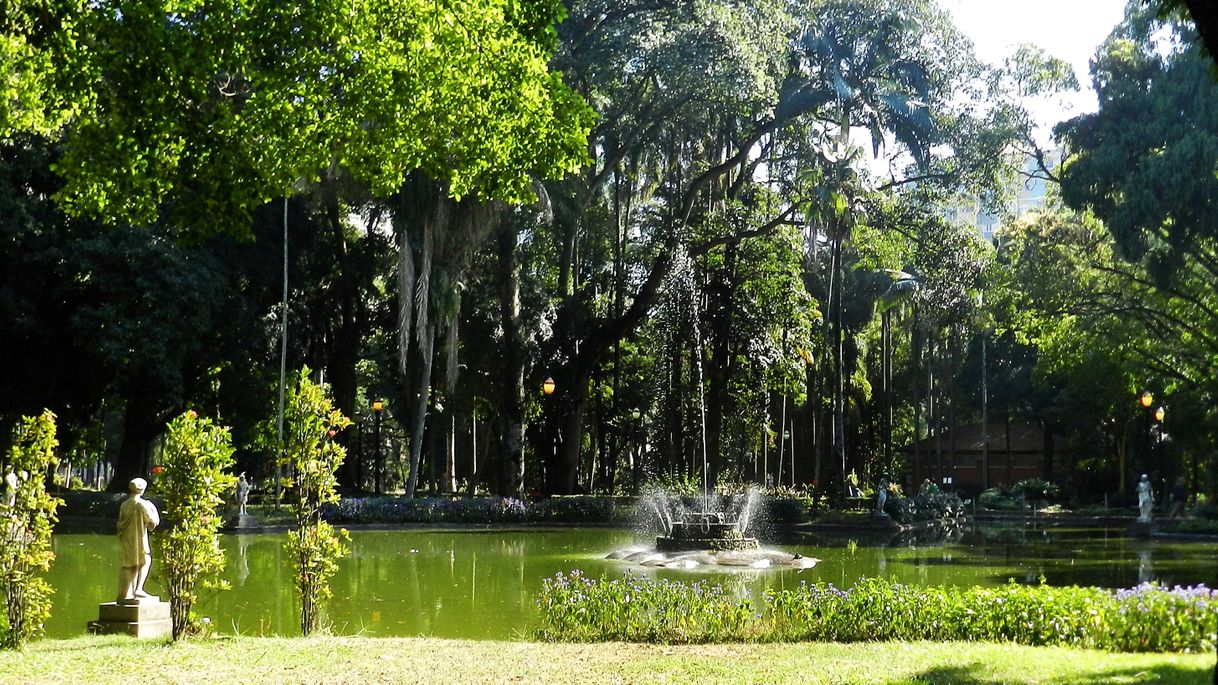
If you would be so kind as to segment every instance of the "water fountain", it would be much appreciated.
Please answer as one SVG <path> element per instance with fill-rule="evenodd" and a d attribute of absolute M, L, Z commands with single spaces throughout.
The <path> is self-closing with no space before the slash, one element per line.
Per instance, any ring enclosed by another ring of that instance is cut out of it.
<path fill-rule="evenodd" d="M 693 568 L 701 566 L 728 566 L 762 568 L 774 566 L 809 568 L 820 560 L 761 547 L 757 538 L 747 535 L 761 496 L 758 490 L 750 488 L 737 495 L 712 495 L 708 478 L 707 447 L 704 387 L 701 357 L 696 353 L 694 366 L 699 394 L 701 448 L 702 452 L 701 497 L 697 506 L 691 506 L 683 499 L 661 492 L 653 492 L 642 497 L 643 508 L 654 513 L 659 529 L 654 548 L 632 548 L 613 553 L 607 557 L 650 566 L 661 566 L 673 568 Z M 687 324 L 693 329 L 695 349 L 702 349 L 696 305 L 693 261 L 686 250 L 675 256 L 669 291 L 679 295 L 688 295 L 688 301 L 681 302 L 677 296 L 672 298 L 681 314 L 689 314 Z"/>
<path fill-rule="evenodd" d="M 708 567 L 767 568 L 775 567 L 809 568 L 817 564 L 817 559 L 761 546 L 757 538 L 750 534 L 760 500 L 760 493 L 755 487 L 734 495 L 717 495 L 706 493 L 697 498 L 682 498 L 663 491 L 648 492 L 640 500 L 640 510 L 646 531 L 655 535 L 655 545 L 639 545 L 612 553 L 607 558 L 647 566 L 690 569 Z"/>

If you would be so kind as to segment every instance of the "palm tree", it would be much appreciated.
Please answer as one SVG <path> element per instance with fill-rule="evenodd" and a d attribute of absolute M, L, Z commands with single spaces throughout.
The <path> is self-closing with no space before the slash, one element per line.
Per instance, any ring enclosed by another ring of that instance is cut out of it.
<path fill-rule="evenodd" d="M 806 101 L 822 103 L 817 119 L 829 123 L 827 131 L 836 126 L 835 136 L 823 135 L 810 145 L 813 158 L 805 178 L 811 191 L 807 214 L 812 233 L 809 242 L 814 266 L 815 250 L 822 229 L 829 243 L 830 257 L 828 286 L 829 314 L 825 319 L 826 338 L 833 350 L 834 374 L 832 443 L 834 456 L 844 478 L 846 471 L 844 408 L 846 375 L 843 366 L 842 311 L 842 252 L 856 225 L 865 220 L 866 190 L 857 170 L 861 151 L 851 145 L 851 131 L 862 126 L 870 137 L 873 154 L 878 155 L 889 133 L 913 158 L 919 167 L 926 167 L 936 128 L 927 110 L 931 87 L 925 66 L 908 57 L 908 30 L 898 10 L 880 10 L 871 4 L 846 1 L 828 3 L 820 22 L 810 28 L 797 43 L 795 73 L 787 82 L 787 107 Z"/>
<path fill-rule="evenodd" d="M 884 453 L 885 461 L 884 470 L 892 471 L 892 416 L 891 315 L 894 309 L 917 293 L 921 284 L 917 277 L 905 271 L 884 270 L 896 278 L 878 300 L 877 305 L 881 313 L 881 364 L 882 368 L 881 389 L 883 397 L 884 427 Z M 917 399 L 915 390 L 915 407 Z"/>
<path fill-rule="evenodd" d="M 458 201 L 448 197 L 447 187 L 417 173 L 402 189 L 397 213 L 399 242 L 398 287 L 399 304 L 398 317 L 399 373 L 406 383 L 412 336 L 419 346 L 419 366 L 411 416 L 410 468 L 406 489 L 407 497 L 414 497 L 417 486 L 432 378 L 432 369 L 437 335 L 444 333 L 446 365 L 445 385 L 451 390 L 455 382 L 458 365 L 458 325 L 463 275 L 475 247 L 483 243 L 492 232 L 499 219 L 498 203 L 484 203 L 473 197 Z M 410 398 L 409 389 L 403 395 Z"/>

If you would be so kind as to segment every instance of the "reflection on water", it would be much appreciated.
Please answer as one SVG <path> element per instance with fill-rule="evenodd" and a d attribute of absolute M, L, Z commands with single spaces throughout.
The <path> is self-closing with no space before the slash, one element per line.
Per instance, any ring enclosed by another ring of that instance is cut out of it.
<path fill-rule="evenodd" d="M 1070 584 L 1126 587 L 1152 579 L 1167 584 L 1218 584 L 1217 544 L 1169 543 L 1126 538 L 1117 531 L 1094 529 L 1041 529 L 1019 525 L 966 526 L 937 541 L 924 539 L 868 540 L 795 535 L 781 542 L 784 550 L 822 559 L 814 569 L 798 570 L 688 572 L 627 566 L 602 559 L 607 552 L 638 542 L 631 531 L 603 530 L 423 532 L 417 531 L 352 531 L 352 553 L 340 563 L 328 616 L 336 633 L 507 639 L 527 634 L 541 580 L 577 568 L 590 575 L 619 575 L 628 571 L 655 577 L 708 579 L 729 584 L 740 595 L 797 586 L 802 582 L 828 582 L 847 587 L 863 577 L 881 576 L 916 584 L 992 585 L 1008 582 Z M 224 536 L 230 591 L 204 594 L 199 609 L 220 631 L 253 634 L 296 634 L 298 622 L 293 586 L 280 534 Z M 49 580 L 57 590 L 47 632 L 54 638 L 82 634 L 88 621 L 96 618 L 96 604 L 112 597 L 116 575 L 117 539 L 107 535 L 57 535 L 52 539 L 57 558 Z M 147 587 L 163 594 L 163 584 L 155 565 Z"/>

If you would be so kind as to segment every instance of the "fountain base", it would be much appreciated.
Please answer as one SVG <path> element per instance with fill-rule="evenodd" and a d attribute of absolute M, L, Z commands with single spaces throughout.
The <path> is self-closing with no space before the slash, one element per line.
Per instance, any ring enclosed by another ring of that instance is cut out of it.
<path fill-rule="evenodd" d="M 737 536 L 724 536 L 703 538 L 699 537 L 680 538 L 667 536 L 657 536 L 656 541 L 656 550 L 662 552 L 701 551 L 738 551 L 759 549 L 760 545 L 757 539 L 752 537 L 745 537 L 737 532 Z"/>
<path fill-rule="evenodd" d="M 658 536 L 656 540 L 656 549 L 661 552 L 692 551 L 704 550 L 711 551 L 730 551 L 759 549 L 758 539 L 745 536 L 738 521 L 731 520 L 722 512 L 685 512 L 679 521 L 672 521 L 667 535 Z"/>
<path fill-rule="evenodd" d="M 633 548 L 612 553 L 606 558 L 645 566 L 680 569 L 717 568 L 755 569 L 780 568 L 806 569 L 814 567 L 820 559 L 757 547 L 751 549 L 715 551 L 704 549 L 693 551 L 662 551 L 658 549 L 645 549 Z"/>

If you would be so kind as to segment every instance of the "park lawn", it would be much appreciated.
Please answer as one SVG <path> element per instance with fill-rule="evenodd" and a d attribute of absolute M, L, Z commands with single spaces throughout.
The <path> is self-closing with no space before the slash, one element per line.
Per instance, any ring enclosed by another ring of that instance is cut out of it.
<path fill-rule="evenodd" d="M 1211 684 L 1214 655 L 1122 654 L 1074 649 L 978 643 L 744 644 L 669 646 L 615 643 L 577 644 L 401 638 L 332 637 L 305 638 L 227 637 L 175 645 L 120 637 L 84 637 L 66 640 L 43 640 L 0 658 L 0 683 L 260 683 L 448 683 L 507 682 L 540 683 L 744 683 L 981 683 L 985 684 L 1190 683 Z"/>

